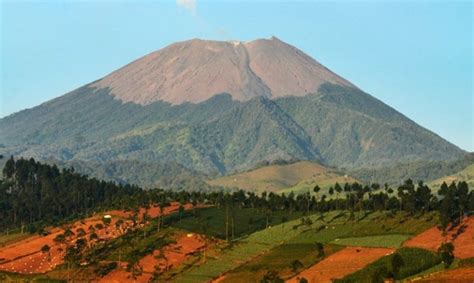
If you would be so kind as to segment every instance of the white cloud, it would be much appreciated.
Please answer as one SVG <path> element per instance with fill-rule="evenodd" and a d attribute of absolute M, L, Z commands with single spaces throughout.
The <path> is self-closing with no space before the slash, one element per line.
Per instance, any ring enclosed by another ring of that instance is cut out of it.
<path fill-rule="evenodd" d="M 180 7 L 181 7 L 195 14 L 196 10 L 197 2 L 197 0 L 176 0 L 176 4 Z"/>

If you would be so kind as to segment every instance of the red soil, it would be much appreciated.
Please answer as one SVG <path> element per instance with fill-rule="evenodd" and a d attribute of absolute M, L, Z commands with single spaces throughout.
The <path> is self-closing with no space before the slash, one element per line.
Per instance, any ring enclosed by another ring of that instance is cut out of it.
<path fill-rule="evenodd" d="M 119 227 L 115 227 L 117 222 L 120 218 L 127 218 L 134 213 L 114 210 L 73 223 L 70 229 L 76 234 L 67 238 L 65 243 L 58 243 L 54 242 L 54 238 L 60 234 L 64 233 L 64 230 L 57 228 L 53 228 L 48 236 L 33 236 L 0 248 L 0 271 L 6 271 L 24 274 L 29 274 L 44 273 L 53 269 L 58 265 L 63 263 L 64 252 L 68 245 L 74 245 L 76 240 L 80 238 L 76 235 L 81 227 L 87 233 L 83 237 L 87 242 L 88 246 L 94 245 L 98 240 L 89 241 L 89 237 L 93 232 L 89 230 L 89 227 L 103 222 L 101 216 L 107 214 L 118 217 L 112 217 L 110 225 L 106 226 L 102 229 L 94 229 L 100 241 L 108 240 L 119 237 L 125 233 L 127 229 L 132 229 L 132 221 L 125 219 L 123 224 Z M 176 202 L 163 209 L 163 215 L 178 211 L 180 204 Z M 159 207 L 154 206 L 148 210 L 149 217 L 156 217 L 160 215 L 160 211 Z M 50 246 L 50 253 L 43 253 L 39 250 L 45 245 Z M 142 208 L 139 214 L 139 222 L 142 216 L 146 209 Z M 185 209 L 190 209 L 192 204 L 184 205 Z"/>
<path fill-rule="evenodd" d="M 474 217 L 465 218 L 461 224 L 448 231 L 447 235 L 443 236 L 441 231 L 437 227 L 433 227 L 418 235 L 410 239 L 404 243 L 404 246 L 409 247 L 417 247 L 426 249 L 436 251 L 443 242 L 452 242 L 455 247 L 454 254 L 456 258 L 467 258 L 474 257 Z"/>
<path fill-rule="evenodd" d="M 160 250 L 157 250 L 141 259 L 138 264 L 142 270 L 142 275 L 141 275 L 135 279 L 132 278 L 130 273 L 120 269 L 115 270 L 101 279 L 100 282 L 147 282 L 152 276 L 152 274 L 155 270 L 155 266 L 159 267 L 159 271 L 164 271 L 182 264 L 187 259 L 189 255 L 204 248 L 205 244 L 205 240 L 201 236 L 194 234 L 188 234 L 186 235 L 182 235 L 178 238 L 176 243 L 167 246 L 162 249 L 163 255 L 164 256 L 160 257 Z"/>
<path fill-rule="evenodd" d="M 460 268 L 452 270 L 446 271 L 441 272 L 429 275 L 422 278 L 417 278 L 409 282 L 441 282 L 466 283 L 470 283 L 474 282 L 474 267 L 467 267 L 465 268 Z"/>
<path fill-rule="evenodd" d="M 148 215 L 148 216 L 152 218 L 155 218 L 161 215 L 161 212 L 159 206 L 154 205 L 147 209 L 143 208 L 143 207 L 139 209 L 138 214 L 138 221 L 142 220 L 143 215 L 146 211 Z M 163 215 L 166 215 L 171 213 L 176 212 L 179 210 L 180 203 L 178 202 L 173 202 L 168 206 L 163 208 Z M 114 211 L 110 211 L 106 214 L 108 214 L 121 217 L 126 218 L 132 217 L 134 213 L 133 211 L 113 210 Z M 192 204 L 184 204 L 183 206 L 185 210 L 191 209 L 192 208 Z M 199 207 L 203 207 L 201 206 L 196 206 Z"/>
<path fill-rule="evenodd" d="M 367 265 L 384 256 L 392 253 L 395 249 L 385 248 L 376 248 L 354 247 L 347 247 L 329 256 L 325 259 L 317 263 L 311 267 L 305 270 L 296 276 L 286 282 L 299 282 L 299 279 L 304 277 L 310 282 L 315 282 L 319 283 L 326 282 L 330 282 L 334 279 L 341 278 L 349 274 L 361 269 Z"/>

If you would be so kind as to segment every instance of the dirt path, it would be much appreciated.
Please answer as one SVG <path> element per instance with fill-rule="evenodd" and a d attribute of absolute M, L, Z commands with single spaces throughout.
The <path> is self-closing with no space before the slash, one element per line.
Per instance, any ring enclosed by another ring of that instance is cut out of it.
<path fill-rule="evenodd" d="M 330 282 L 334 279 L 341 278 L 349 274 L 361 269 L 367 265 L 384 256 L 392 253 L 395 249 L 385 248 L 375 248 L 353 247 L 347 247 L 331 255 L 287 281 L 286 282 L 296 283 L 299 282 L 300 278 L 306 278 L 310 282 L 319 283 Z"/>
<path fill-rule="evenodd" d="M 426 249 L 436 251 L 441 244 L 445 241 L 451 242 L 455 245 L 454 255 L 458 258 L 467 258 L 474 257 L 474 217 L 469 217 L 463 221 L 460 225 L 449 231 L 445 238 L 437 227 L 433 227 L 406 241 L 403 246 L 410 247 L 417 247 Z"/>

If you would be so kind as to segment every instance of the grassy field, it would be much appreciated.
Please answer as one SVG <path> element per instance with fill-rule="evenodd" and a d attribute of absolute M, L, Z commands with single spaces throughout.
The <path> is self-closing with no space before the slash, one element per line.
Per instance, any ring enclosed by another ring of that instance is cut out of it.
<path fill-rule="evenodd" d="M 329 188 L 337 183 L 338 183 L 342 186 L 343 184 L 348 183 L 361 182 L 349 176 L 340 175 L 333 172 L 326 172 L 324 173 L 318 174 L 310 178 L 303 180 L 292 186 L 279 191 L 281 193 L 287 194 L 291 192 L 298 194 L 309 192 L 313 193 L 313 189 L 317 184 L 322 190 L 319 194 L 326 194 L 329 198 L 328 192 Z M 335 194 L 334 197 L 338 197 Z"/>
<path fill-rule="evenodd" d="M 468 183 L 470 190 L 474 190 L 474 164 L 472 164 L 467 167 L 461 171 L 455 174 L 437 179 L 433 181 L 429 182 L 430 187 L 436 190 L 440 187 L 443 182 L 444 182 L 449 185 L 450 184 L 454 181 L 455 182 L 465 181 Z"/>
<path fill-rule="evenodd" d="M 402 248 L 395 252 L 401 256 L 403 264 L 398 272 L 394 272 L 391 264 L 391 260 L 395 253 L 384 257 L 378 260 L 362 269 L 343 278 L 335 281 L 340 283 L 345 282 L 383 282 L 384 278 L 388 277 L 390 272 L 394 273 L 395 279 L 399 280 L 419 273 L 439 264 L 440 260 L 436 253 L 421 249 L 415 248 Z"/>
<path fill-rule="evenodd" d="M 25 239 L 33 235 L 27 233 L 23 233 L 23 234 L 18 231 L 13 231 L 15 232 L 11 232 L 7 235 L 8 234 L 0 234 L 0 247 L 18 241 Z"/>
<path fill-rule="evenodd" d="M 351 246 L 372 247 L 384 247 L 397 248 L 401 246 L 403 242 L 409 238 L 409 235 L 397 234 L 393 234 L 389 235 L 377 235 L 361 237 L 355 237 L 336 239 L 330 243 L 346 246 Z"/>
<path fill-rule="evenodd" d="M 290 188 L 296 192 L 306 192 L 308 188 L 312 188 L 318 183 L 322 188 L 331 186 L 338 182 L 342 184 L 346 182 L 352 182 L 356 180 L 349 177 L 345 178 L 342 174 L 318 164 L 306 161 L 302 161 L 286 165 L 274 165 L 263 167 L 253 170 L 208 181 L 209 184 L 230 188 L 240 188 L 245 190 L 258 192 L 269 191 L 277 192 L 281 191 L 285 192 L 289 192 Z"/>
<path fill-rule="evenodd" d="M 174 227 L 198 233 L 201 233 L 220 238 L 225 240 L 226 222 L 226 211 L 224 208 L 210 207 L 211 208 L 199 209 L 197 215 L 190 213 L 185 217 L 170 225 Z M 250 234 L 266 227 L 266 215 L 264 211 L 250 208 L 240 209 L 235 208 L 229 215 L 234 215 L 234 238 L 238 238 L 242 236 Z M 300 212 L 294 212 L 290 214 L 281 211 L 277 211 L 272 213 L 269 219 L 269 224 L 273 226 L 289 220 L 300 218 L 303 214 Z M 229 236 L 231 236 L 232 224 L 231 218 L 229 221 Z"/>
<path fill-rule="evenodd" d="M 375 212 L 364 215 L 362 220 L 358 221 L 354 221 L 348 220 L 348 214 L 346 213 L 340 217 L 341 221 L 331 223 L 322 227 L 317 227 L 311 230 L 305 231 L 292 240 L 297 243 L 313 243 L 315 242 L 328 243 L 338 239 L 356 237 L 387 235 L 415 235 L 435 225 L 437 220 L 436 215 L 431 213 L 416 217 L 414 217 L 398 214 L 390 216 L 386 213 Z"/>

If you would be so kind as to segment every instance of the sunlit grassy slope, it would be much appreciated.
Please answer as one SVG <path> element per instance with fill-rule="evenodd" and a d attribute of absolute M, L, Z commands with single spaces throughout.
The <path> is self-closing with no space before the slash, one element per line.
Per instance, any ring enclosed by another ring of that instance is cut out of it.
<path fill-rule="evenodd" d="M 471 164 L 461 171 L 455 174 L 443 177 L 430 182 L 430 186 L 434 188 L 439 188 L 442 183 L 445 182 L 449 185 L 450 183 L 464 181 L 468 183 L 470 189 L 474 188 L 474 164 Z"/>
<path fill-rule="evenodd" d="M 275 192 L 284 191 L 304 192 L 312 188 L 317 184 L 323 188 L 333 185 L 337 182 L 341 184 L 348 182 L 354 182 L 354 179 L 332 169 L 328 168 L 316 163 L 306 161 L 302 161 L 291 164 L 281 165 L 272 165 L 245 172 L 208 181 L 209 184 L 231 188 L 238 188 L 246 190 L 259 192 L 266 191 L 271 191 Z"/>

